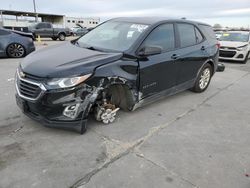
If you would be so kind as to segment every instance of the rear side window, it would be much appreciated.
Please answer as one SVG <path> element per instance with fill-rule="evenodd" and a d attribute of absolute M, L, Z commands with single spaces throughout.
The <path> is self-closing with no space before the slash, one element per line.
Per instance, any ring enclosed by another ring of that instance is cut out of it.
<path fill-rule="evenodd" d="M 174 25 L 172 24 L 163 24 L 154 29 L 147 38 L 144 43 L 144 46 L 158 46 L 162 48 L 164 50 L 162 51 L 167 51 L 171 50 L 175 48 L 175 40 L 174 29 Z"/>
<path fill-rule="evenodd" d="M 186 47 L 191 46 L 196 44 L 197 42 L 195 31 L 195 27 L 193 25 L 189 24 L 177 24 L 180 40 L 180 43 L 181 47 Z"/>
<path fill-rule="evenodd" d="M 9 35 L 11 32 L 4 30 L 0 29 L 0 36 Z"/>
<path fill-rule="evenodd" d="M 199 24 L 201 25 L 199 25 L 202 32 L 208 37 L 216 40 L 216 37 L 212 27 L 207 25 Z"/>

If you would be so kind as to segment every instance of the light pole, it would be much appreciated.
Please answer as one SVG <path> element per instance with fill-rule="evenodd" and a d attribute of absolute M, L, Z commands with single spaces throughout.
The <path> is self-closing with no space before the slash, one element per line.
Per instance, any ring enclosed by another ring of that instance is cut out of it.
<path fill-rule="evenodd" d="M 36 16 L 35 19 L 35 21 L 38 22 L 38 16 L 36 10 L 36 1 L 34 0 L 33 1 L 34 12 Z"/>

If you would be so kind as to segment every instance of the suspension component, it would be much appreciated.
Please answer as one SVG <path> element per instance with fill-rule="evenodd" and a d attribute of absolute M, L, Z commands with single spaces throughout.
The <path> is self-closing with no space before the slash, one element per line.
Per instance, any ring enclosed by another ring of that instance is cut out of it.
<path fill-rule="evenodd" d="M 115 105 L 106 103 L 106 101 L 103 101 L 105 102 L 101 105 L 96 106 L 95 117 L 97 121 L 101 121 L 105 124 L 108 124 L 114 122 L 114 121 L 116 117 L 117 111 L 121 108 L 116 108 Z"/>

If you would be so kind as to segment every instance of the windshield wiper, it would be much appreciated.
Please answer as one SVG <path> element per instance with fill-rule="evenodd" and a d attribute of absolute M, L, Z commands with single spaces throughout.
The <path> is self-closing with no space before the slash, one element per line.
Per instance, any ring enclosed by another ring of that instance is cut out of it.
<path fill-rule="evenodd" d="M 90 47 L 86 47 L 86 49 L 93 50 L 98 50 L 92 46 L 88 46 Z"/>
<path fill-rule="evenodd" d="M 83 47 L 90 50 L 99 51 L 104 51 L 102 50 L 101 50 L 95 47 L 91 46 L 86 46 L 88 47 Z"/>

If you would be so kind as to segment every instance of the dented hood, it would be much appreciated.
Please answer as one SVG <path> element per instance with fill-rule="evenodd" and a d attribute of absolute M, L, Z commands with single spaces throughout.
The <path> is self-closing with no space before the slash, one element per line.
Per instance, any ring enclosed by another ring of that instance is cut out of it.
<path fill-rule="evenodd" d="M 121 58 L 123 54 L 121 53 L 109 53 L 96 51 L 83 48 L 76 46 L 70 42 L 64 42 L 66 43 L 45 48 L 41 50 L 34 52 L 25 58 L 21 63 L 21 69 L 26 73 L 34 75 L 40 77 L 54 78 L 69 77 L 77 75 L 82 75 L 92 73 L 96 67 L 115 61 Z"/>

